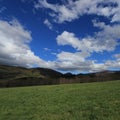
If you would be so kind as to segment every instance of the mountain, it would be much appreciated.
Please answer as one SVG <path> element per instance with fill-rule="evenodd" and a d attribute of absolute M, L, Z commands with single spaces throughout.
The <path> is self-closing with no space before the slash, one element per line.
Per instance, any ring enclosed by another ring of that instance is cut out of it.
<path fill-rule="evenodd" d="M 12 66 L 0 65 L 0 87 L 4 87 L 19 86 L 37 85 L 56 84 L 59 84 L 59 81 L 56 79 L 58 78 L 63 75 L 63 74 L 53 70 L 45 68 L 30 68 L 32 69 L 28 68 L 18 67 Z"/>
<path fill-rule="evenodd" d="M 98 82 L 112 80 L 120 80 L 120 71 L 103 71 L 95 73 L 83 74 L 79 74 L 75 75 L 71 73 L 69 73 L 63 74 L 57 71 L 51 69 L 45 68 L 27 68 L 12 66 L 0 65 L 0 87 L 10 87 L 23 86 L 40 85 L 49 85 L 60 84 L 75 83 L 79 83 L 94 82 Z"/>

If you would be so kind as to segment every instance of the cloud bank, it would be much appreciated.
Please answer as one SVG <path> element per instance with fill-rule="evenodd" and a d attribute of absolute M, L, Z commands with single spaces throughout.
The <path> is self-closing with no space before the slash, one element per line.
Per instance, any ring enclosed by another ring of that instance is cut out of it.
<path fill-rule="evenodd" d="M 62 23 L 68 21 L 66 22 L 70 22 L 76 19 L 77 19 L 83 15 L 86 14 L 91 15 L 89 14 L 94 14 L 100 16 L 110 17 L 111 18 L 111 22 L 120 22 L 120 1 L 118 0 L 113 0 L 115 1 L 111 0 L 106 1 L 104 0 L 74 0 L 76 1 L 72 0 L 68 0 L 61 5 L 60 4 L 56 4 L 48 3 L 47 0 L 37 0 L 39 1 L 35 4 L 35 8 L 37 9 L 44 8 L 49 9 L 52 11 L 48 14 L 54 19 L 55 22 Z"/>
<path fill-rule="evenodd" d="M 32 39 L 31 32 L 25 29 L 18 21 L 14 19 L 14 20 L 9 22 L 7 21 L 0 20 L 0 63 L 2 64 L 15 65 L 27 67 L 32 67 L 37 65 L 42 66 L 46 65 L 45 64 L 45 62 L 37 56 L 34 53 L 31 49 L 30 50 L 29 43 L 30 43 Z"/>
<path fill-rule="evenodd" d="M 24 26 L 20 24 L 17 20 L 10 21 L 6 21 L 0 20 L 0 63 L 3 64 L 14 65 L 18 66 L 31 67 L 36 67 L 34 66 L 50 68 L 58 70 L 85 72 L 93 72 L 110 69 L 120 69 L 120 54 L 116 54 L 109 57 L 113 57 L 113 60 L 109 60 L 103 61 L 100 63 L 95 59 L 90 59 L 93 54 L 95 53 L 100 54 L 104 52 L 111 52 L 115 50 L 117 46 L 120 46 L 120 41 L 119 43 L 120 37 L 120 1 L 118 0 L 107 0 L 109 1 L 101 0 L 67 0 L 62 4 L 54 4 L 50 3 L 49 4 L 47 0 L 38 0 L 38 2 L 34 4 L 34 7 L 38 10 L 42 8 L 46 9 L 50 9 L 48 14 L 51 18 L 53 24 L 53 22 L 61 24 L 65 22 L 71 22 L 74 20 L 78 19 L 84 15 L 90 15 L 103 16 L 109 19 L 110 23 L 108 24 L 104 22 L 100 22 L 98 19 L 92 21 L 93 23 L 93 27 L 99 28 L 99 31 L 93 34 L 95 35 L 91 36 L 87 36 L 83 38 L 80 38 L 75 35 L 75 33 L 64 30 L 63 32 L 56 36 L 57 45 L 62 46 L 70 46 L 75 49 L 75 52 L 62 51 L 58 53 L 54 54 L 55 56 L 56 54 L 56 59 L 53 61 L 46 61 L 35 55 L 33 51 L 31 49 L 29 45 L 30 41 L 31 43 L 32 37 L 31 32 L 24 28 Z M 50 29 L 54 28 L 53 27 L 49 20 L 45 19 L 43 23 Z M 46 51 L 53 52 L 46 48 L 45 48 Z"/>
<path fill-rule="evenodd" d="M 80 39 L 76 37 L 74 33 L 69 33 L 71 32 L 65 31 L 57 36 L 56 40 L 58 45 L 68 45 L 72 47 L 77 51 L 74 53 L 63 51 L 57 54 L 56 55 L 56 60 L 52 61 L 48 61 L 42 60 L 38 55 L 37 57 L 31 49 L 30 50 L 29 43 L 30 43 L 32 39 L 31 32 L 27 30 L 16 20 L 10 21 L 6 21 L 0 20 L 0 63 L 3 64 L 19 66 L 30 67 L 35 67 L 35 66 L 39 67 L 43 67 L 50 68 L 58 70 L 77 71 L 82 72 L 86 71 L 89 72 L 105 70 L 107 69 L 120 68 L 120 54 L 118 54 L 114 55 L 115 60 L 110 60 L 103 63 L 99 63 L 98 64 L 96 60 L 90 60 L 88 59 L 92 54 L 94 52 L 111 51 L 114 50 L 117 45 L 117 40 L 120 36 L 118 29 L 119 29 L 119 26 L 115 26 L 115 25 L 111 27 L 102 23 L 96 22 L 95 20 L 93 23 L 95 27 L 101 26 L 102 30 L 99 32 L 93 37 L 90 36 L 86 38 Z M 103 36 L 100 35 L 105 32 L 106 32 L 103 39 L 105 39 L 101 42 L 105 42 L 102 44 L 100 44 Z M 109 34 L 112 34 L 110 39 Z M 109 40 L 108 41 L 108 42 L 105 41 Z M 109 44 L 106 43 L 110 42 L 109 43 Z"/>
<path fill-rule="evenodd" d="M 90 53 L 95 52 L 99 52 L 97 53 L 105 51 L 111 51 L 115 50 L 116 46 L 119 45 L 120 31 L 120 25 L 115 25 L 109 26 L 111 25 L 105 25 L 105 23 L 98 22 L 94 21 L 93 23 L 95 27 L 97 27 L 101 28 L 101 31 L 97 32 L 94 36 L 89 36 L 85 38 L 80 39 L 76 37 L 74 33 L 71 33 L 67 31 L 65 31 L 60 35 L 57 36 L 57 41 L 58 45 L 69 45 L 76 49 L 77 51 L 88 52 Z"/>
<path fill-rule="evenodd" d="M 119 41 L 120 39 L 120 26 L 119 24 L 107 25 L 103 22 L 98 22 L 100 21 L 93 20 L 93 25 L 94 27 L 98 27 L 100 30 L 100 31 L 96 33 L 95 32 L 93 36 L 88 36 L 83 38 L 79 38 L 73 33 L 66 31 L 57 36 L 56 40 L 57 40 L 58 45 L 62 45 L 63 46 L 68 45 L 74 48 L 76 51 L 77 52 L 73 53 L 63 51 L 57 55 L 58 60 L 59 62 L 60 60 L 62 69 L 72 69 L 80 71 L 88 71 L 90 72 L 95 71 L 99 71 L 109 69 L 119 69 L 120 67 L 120 63 L 119 54 L 118 54 L 114 56 L 115 60 L 108 60 L 101 62 L 103 63 L 98 63 L 98 61 L 94 60 L 89 60 L 89 59 L 92 55 L 94 53 L 100 54 L 104 52 L 111 52 L 115 50 L 118 45 L 119 47 L 120 43 Z"/>

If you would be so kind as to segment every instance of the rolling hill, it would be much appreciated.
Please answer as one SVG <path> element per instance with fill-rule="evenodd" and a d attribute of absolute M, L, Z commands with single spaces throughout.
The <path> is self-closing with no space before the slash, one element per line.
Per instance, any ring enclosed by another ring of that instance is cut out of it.
<path fill-rule="evenodd" d="M 0 87 L 9 87 L 24 86 L 41 85 L 50 85 L 59 84 L 76 83 L 80 83 L 93 82 L 97 82 L 113 80 L 120 80 L 120 71 L 104 71 L 95 73 L 83 74 L 79 74 L 75 75 L 70 73 L 63 74 L 57 71 L 51 69 L 45 68 L 27 68 L 12 66 L 0 65 Z"/>

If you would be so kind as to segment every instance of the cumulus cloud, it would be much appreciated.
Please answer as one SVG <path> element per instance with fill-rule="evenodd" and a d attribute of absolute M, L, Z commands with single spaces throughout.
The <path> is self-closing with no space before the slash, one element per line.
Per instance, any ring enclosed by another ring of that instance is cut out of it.
<path fill-rule="evenodd" d="M 115 54 L 114 57 L 118 60 L 120 60 L 120 54 Z"/>
<path fill-rule="evenodd" d="M 88 57 L 90 54 L 86 52 L 82 53 L 84 52 L 75 52 L 77 53 L 66 52 L 62 51 L 61 53 L 57 54 L 57 57 L 59 61 L 66 61 L 75 62 L 73 63 L 78 62 L 84 62 L 86 57 Z"/>
<path fill-rule="evenodd" d="M 89 72 L 93 69 L 92 64 L 93 66 L 93 61 L 86 60 L 86 58 L 90 56 L 91 55 L 87 52 L 76 52 L 74 53 L 62 51 L 61 53 L 57 54 L 57 60 L 58 61 L 54 62 L 54 66 L 58 69 L 68 71 L 81 71 L 81 72 L 85 71 L 89 71 Z"/>
<path fill-rule="evenodd" d="M 55 23 L 56 22 L 61 23 L 66 22 L 70 22 L 81 17 L 82 15 L 86 14 L 91 15 L 89 14 L 94 14 L 100 16 L 104 16 L 110 19 L 110 22 L 114 23 L 114 24 L 109 25 L 103 22 L 98 22 L 100 21 L 93 20 L 93 27 L 97 27 L 101 30 L 92 36 L 88 36 L 83 38 L 79 38 L 73 33 L 67 31 L 63 31 L 62 33 L 58 35 L 56 39 L 58 45 L 68 45 L 72 47 L 77 51 L 75 53 L 63 51 L 59 53 L 55 53 L 56 57 L 56 60 L 52 61 L 45 61 L 40 58 L 41 57 L 36 56 L 32 50 L 30 49 L 29 44 L 30 43 L 32 39 L 31 32 L 27 30 L 16 20 L 10 21 L 6 21 L 0 20 L 0 63 L 3 64 L 16 65 L 28 67 L 38 66 L 41 67 L 48 67 L 53 69 L 62 70 L 66 70 L 70 71 L 75 70 L 83 72 L 84 71 L 91 72 L 104 70 L 109 69 L 116 68 L 120 69 L 120 54 L 118 54 L 114 55 L 115 59 L 116 60 L 108 60 L 103 63 L 98 63 L 97 61 L 93 60 L 89 60 L 89 58 L 94 52 L 98 53 L 100 52 L 107 51 L 107 52 L 115 50 L 116 46 L 119 45 L 120 33 L 120 24 L 115 24 L 114 22 L 120 22 L 120 1 L 118 0 L 110 0 L 106 1 L 102 0 L 68 0 L 62 4 L 56 4 L 48 3 L 47 0 L 40 0 L 35 4 L 35 8 L 38 9 L 43 8 L 50 9 L 49 14 L 53 19 Z M 52 29 L 53 27 L 49 20 L 45 18 L 44 23 L 49 29 Z M 50 52 L 50 49 L 46 48 L 43 49 Z M 2 13 L 5 9 L 0 10 Z M 24 2 L 27 0 L 20 0 Z"/>
<path fill-rule="evenodd" d="M 85 60 L 85 61 L 78 59 L 80 58 L 80 56 L 76 57 L 78 58 L 76 61 L 74 57 L 75 57 L 73 53 L 73 56 L 70 56 L 73 58 L 69 59 L 71 58 L 65 59 L 61 59 L 59 55 L 58 56 L 58 60 L 53 62 L 51 61 L 48 62 L 51 67 L 58 70 L 67 71 L 86 72 L 95 72 L 105 70 L 109 69 L 108 68 L 105 64 L 106 63 L 97 63 L 93 60 Z M 72 54 L 71 52 L 70 54 Z M 62 55 L 61 56 L 62 58 Z"/>
<path fill-rule="evenodd" d="M 16 20 L 10 21 L 11 22 L 0 20 L 0 62 L 1 64 L 16 65 L 20 66 L 31 67 L 36 65 L 40 66 L 44 66 L 46 65 L 45 61 L 44 61 L 37 56 L 32 51 L 29 46 L 30 41 L 32 40 L 31 33 L 31 32 L 27 30 Z"/>
<path fill-rule="evenodd" d="M 49 61 L 48 63 L 51 69 L 52 68 L 59 70 L 66 71 L 87 72 L 96 72 L 106 70 L 119 70 L 120 68 L 120 59 L 112 60 L 108 60 L 104 62 L 100 63 L 99 63 L 95 60 L 90 60 L 85 58 L 89 57 L 87 55 L 84 57 L 85 56 L 80 54 L 82 53 L 72 53 L 68 52 L 68 53 L 63 51 L 57 55 L 57 60 L 55 61 Z"/>
<path fill-rule="evenodd" d="M 73 33 L 66 31 L 57 36 L 56 40 L 57 40 L 58 45 L 62 45 L 63 46 L 68 45 L 74 48 L 76 51 L 77 52 L 73 53 L 63 51 L 57 55 L 58 61 L 61 62 L 59 66 L 61 68 L 67 70 L 65 69 L 76 70 L 74 69 L 81 71 L 90 71 L 88 72 L 98 71 L 115 68 L 120 68 L 120 55 L 118 54 L 115 55 L 116 60 L 111 60 L 105 61 L 102 63 L 97 63 L 97 61 L 95 60 L 89 60 L 89 57 L 95 52 L 97 53 L 107 51 L 105 52 L 114 51 L 116 47 L 117 46 L 119 45 L 120 31 L 120 26 L 119 24 L 107 25 L 103 22 L 101 22 L 94 20 L 93 23 L 94 27 L 97 27 L 101 30 L 92 36 L 90 36 L 83 38 L 79 38 Z"/>
<path fill-rule="evenodd" d="M 119 41 L 118 43 L 120 36 L 120 25 L 106 25 L 106 24 L 102 22 L 98 22 L 94 21 L 93 23 L 95 27 L 97 27 L 101 28 L 101 31 L 98 32 L 93 35 L 95 36 L 89 36 L 85 38 L 83 38 L 81 39 L 76 37 L 74 33 L 71 33 L 67 31 L 65 31 L 60 35 L 58 35 L 56 39 L 57 39 L 58 46 L 59 45 L 69 45 L 76 49 L 76 50 L 84 52 L 91 52 L 89 53 L 95 52 L 112 51 L 116 48 L 117 45 L 119 45 Z"/>
<path fill-rule="evenodd" d="M 52 25 L 47 18 L 46 20 L 45 18 L 44 23 L 51 31 L 53 27 Z"/>
<path fill-rule="evenodd" d="M 63 51 L 58 54 L 56 54 L 57 60 L 55 61 L 49 61 L 50 65 L 57 69 L 64 70 L 70 70 L 87 71 L 91 72 L 94 71 L 98 71 L 115 68 L 120 68 L 120 65 L 119 54 L 115 55 L 115 60 L 108 60 L 101 63 L 97 63 L 99 62 L 95 60 L 89 60 L 93 53 L 100 53 L 105 51 L 107 52 L 114 51 L 119 44 L 120 34 L 120 23 L 119 25 L 120 19 L 120 1 L 118 0 L 105 0 L 67 0 L 64 2 L 60 4 L 56 4 L 50 3 L 46 0 L 37 0 L 39 1 L 35 4 L 35 8 L 38 10 L 42 8 L 47 9 L 49 9 L 49 14 L 53 19 L 54 22 L 59 23 L 70 22 L 81 17 L 86 14 L 88 15 L 92 15 L 103 16 L 109 19 L 109 20 L 111 24 L 106 24 L 106 23 L 95 20 L 91 21 L 93 22 L 93 27 L 97 27 L 100 31 L 96 32 L 93 36 L 87 36 L 83 38 L 78 38 L 74 33 L 66 31 L 64 31 L 56 37 L 57 43 L 58 45 L 62 45 L 63 46 L 68 45 L 72 47 L 77 51 L 74 53 Z"/>
<path fill-rule="evenodd" d="M 113 69 L 117 70 L 118 69 L 119 71 L 120 67 L 120 59 L 115 59 L 117 60 L 109 60 L 104 63 L 104 67 L 105 65 L 107 69 Z"/>
<path fill-rule="evenodd" d="M 35 8 L 37 9 L 42 8 L 50 9 L 52 11 L 49 15 L 54 18 L 54 21 L 60 23 L 66 22 L 66 21 L 70 22 L 74 20 L 79 18 L 80 17 L 84 14 L 95 14 L 101 16 L 109 17 L 111 20 L 111 22 L 117 22 L 115 21 L 119 22 L 120 20 L 120 1 L 118 0 L 113 0 L 115 1 L 110 0 L 106 1 L 102 0 L 79 0 L 75 1 L 71 0 L 66 0 L 68 1 L 63 3 L 65 4 L 56 4 L 48 3 L 47 0 L 38 0 L 38 3 L 35 4 Z"/>
<path fill-rule="evenodd" d="M 58 35 L 56 39 L 57 39 L 57 40 L 58 45 L 70 45 L 74 48 L 79 49 L 81 47 L 81 43 L 79 39 L 76 37 L 74 33 L 70 33 L 70 32 L 65 31 L 60 35 Z"/>
<path fill-rule="evenodd" d="M 97 63 L 97 61 L 88 59 L 91 55 L 91 44 L 92 42 L 88 43 L 90 42 L 87 43 L 88 39 L 87 40 L 85 39 L 80 40 L 80 39 L 76 37 L 74 33 L 70 33 L 66 31 L 62 34 L 57 37 L 58 44 L 65 45 L 70 45 L 76 49 L 76 51 L 75 53 L 67 52 L 63 51 L 58 54 L 56 54 L 56 60 L 52 61 L 45 61 L 40 58 L 41 57 L 36 56 L 32 50 L 30 49 L 29 44 L 30 43 L 32 39 L 31 32 L 27 30 L 16 20 L 10 21 L 11 22 L 0 20 L 0 63 L 3 64 L 19 66 L 30 67 L 38 66 L 41 67 L 45 67 L 54 69 L 58 70 L 77 71 L 82 72 L 84 71 L 91 72 L 104 70 L 110 68 L 120 68 L 120 55 L 118 54 L 114 55 L 116 60 L 110 61 L 106 61 L 103 63 Z M 45 50 L 49 50 L 47 49 L 45 48 Z M 96 51 L 95 47 L 94 50 L 95 51 Z M 104 25 L 105 26 L 101 28 L 103 28 L 106 26 Z"/>
<path fill-rule="evenodd" d="M 86 59 L 91 56 L 91 54 L 87 52 L 76 52 L 74 53 L 62 51 L 61 53 L 57 54 L 57 61 L 52 62 L 52 66 L 55 66 L 53 67 L 59 70 L 69 71 L 84 72 L 93 72 L 100 71 L 108 69 L 108 66 L 104 64 L 106 63 L 98 63 L 94 60 L 92 60 Z"/>

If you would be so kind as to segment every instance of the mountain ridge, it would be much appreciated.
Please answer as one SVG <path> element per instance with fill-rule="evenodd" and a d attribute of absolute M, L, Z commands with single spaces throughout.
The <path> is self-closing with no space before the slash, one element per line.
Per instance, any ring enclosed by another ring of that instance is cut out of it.
<path fill-rule="evenodd" d="M 70 73 L 66 73 L 64 74 L 54 70 L 47 68 L 27 68 L 14 66 L 0 65 L 0 87 L 12 87 L 23 86 L 40 85 L 49 85 L 60 84 L 77 83 L 97 82 L 99 82 L 113 80 L 120 80 L 120 71 L 102 71 L 94 73 L 90 73 L 82 74 L 80 73 L 75 75 L 75 74 Z"/>

